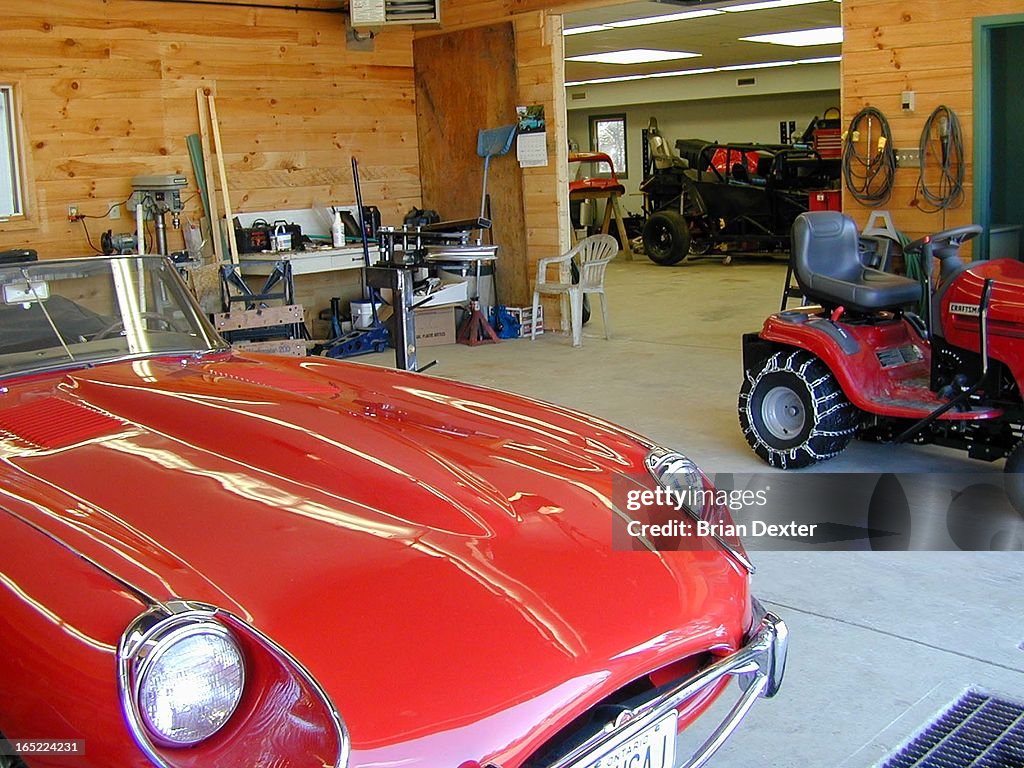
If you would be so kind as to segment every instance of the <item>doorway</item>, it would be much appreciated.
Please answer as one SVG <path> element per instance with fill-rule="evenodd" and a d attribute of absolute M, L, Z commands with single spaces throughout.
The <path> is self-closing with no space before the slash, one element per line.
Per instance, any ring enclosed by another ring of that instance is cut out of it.
<path fill-rule="evenodd" d="M 974 83 L 975 139 L 974 162 L 975 175 L 974 218 L 986 231 L 978 250 L 982 258 L 1005 256 L 1021 258 L 1021 229 L 1024 225 L 1024 197 L 1019 193 L 1024 177 L 1024 143 L 1020 136 L 1020 127 L 1024 122 L 1024 100 L 1020 100 L 1017 73 L 1024 71 L 1024 13 L 974 19 Z"/>

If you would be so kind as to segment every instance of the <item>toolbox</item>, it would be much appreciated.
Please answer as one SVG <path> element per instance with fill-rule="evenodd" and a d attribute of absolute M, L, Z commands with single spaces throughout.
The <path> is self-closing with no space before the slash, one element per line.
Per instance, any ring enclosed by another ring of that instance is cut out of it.
<path fill-rule="evenodd" d="M 272 225 L 264 219 L 257 219 L 248 227 L 235 226 L 235 234 L 237 246 L 240 253 L 257 253 L 266 251 L 293 250 L 304 250 L 301 226 L 281 220 L 275 221 Z M 282 243 L 286 247 L 276 247 Z"/>

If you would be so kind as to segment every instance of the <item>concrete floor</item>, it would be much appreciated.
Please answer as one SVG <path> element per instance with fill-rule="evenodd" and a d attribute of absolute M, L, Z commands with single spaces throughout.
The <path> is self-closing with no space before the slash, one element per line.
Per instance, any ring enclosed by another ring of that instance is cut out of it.
<path fill-rule="evenodd" d="M 765 603 L 788 621 L 792 638 L 786 683 L 776 700 L 760 702 L 711 764 L 856 768 L 874 765 L 968 687 L 974 685 L 1024 699 L 1024 555 L 1017 553 L 917 552 L 803 552 L 755 552 L 755 590 Z M 750 451 L 737 425 L 736 404 L 741 377 L 740 337 L 777 309 L 786 266 L 781 262 L 741 260 L 728 267 L 714 262 L 660 269 L 646 260 L 611 264 L 607 278 L 614 338 L 605 341 L 597 307 L 581 348 L 573 349 L 564 334 L 473 348 L 456 345 L 420 349 L 419 362 L 440 361 L 431 374 L 504 389 L 587 411 L 634 429 L 692 456 L 708 473 L 769 473 L 769 469 Z M 945 449 L 854 443 L 840 456 L 811 470 L 834 472 L 946 472 L 973 475 L 1001 470 Z M 393 358 L 384 353 L 364 361 L 390 365 Z"/>

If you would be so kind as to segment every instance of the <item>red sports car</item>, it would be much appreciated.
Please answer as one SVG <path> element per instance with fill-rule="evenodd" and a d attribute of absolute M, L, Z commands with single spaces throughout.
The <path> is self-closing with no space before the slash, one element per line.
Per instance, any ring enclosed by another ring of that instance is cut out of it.
<path fill-rule="evenodd" d="M 659 551 L 621 504 L 623 489 L 708 489 L 708 480 L 686 458 L 602 421 L 511 395 L 418 375 L 317 358 L 277 358 L 232 352 L 201 315 L 172 264 L 160 258 L 130 256 L 0 264 L 0 732 L 0 765 L 194 768 L 369 766 L 484 768 L 702 765 L 759 697 L 773 697 L 782 682 L 787 628 L 748 594 L 750 566 L 739 542 L 706 537 L 684 551 Z M 677 750 L 675 737 L 734 679 L 736 705 L 704 744 Z M 724 514 L 710 502 L 683 510 L 692 519 Z"/>

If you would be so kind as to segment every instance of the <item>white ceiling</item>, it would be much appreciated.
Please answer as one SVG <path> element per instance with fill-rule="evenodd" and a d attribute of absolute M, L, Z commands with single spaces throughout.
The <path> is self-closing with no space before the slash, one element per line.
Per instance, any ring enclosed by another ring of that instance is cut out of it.
<path fill-rule="evenodd" d="M 841 4 L 833 0 L 820 0 L 794 6 L 737 12 L 725 12 L 706 17 L 570 35 L 564 38 L 566 57 L 602 52 L 639 48 L 699 53 L 699 57 L 672 61 L 641 64 L 611 64 L 565 61 L 565 81 L 569 83 L 593 79 L 805 59 L 840 56 L 841 44 L 796 47 L 744 41 L 738 38 L 759 34 L 841 26 Z M 564 18 L 564 29 L 644 17 L 653 17 L 701 9 L 720 9 L 751 1 L 705 2 L 698 0 L 657 0 L 653 2 L 637 2 L 566 14 Z"/>

